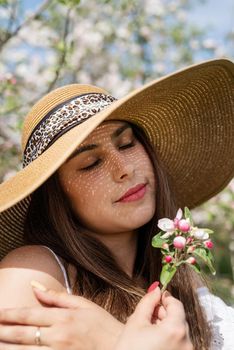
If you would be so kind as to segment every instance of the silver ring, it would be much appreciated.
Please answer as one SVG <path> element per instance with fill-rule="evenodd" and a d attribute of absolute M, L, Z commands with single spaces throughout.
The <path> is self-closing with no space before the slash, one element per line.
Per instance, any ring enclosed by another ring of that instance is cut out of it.
<path fill-rule="evenodd" d="M 41 342 L 41 331 L 39 326 L 36 330 L 35 337 L 35 344 L 41 346 L 42 345 Z"/>

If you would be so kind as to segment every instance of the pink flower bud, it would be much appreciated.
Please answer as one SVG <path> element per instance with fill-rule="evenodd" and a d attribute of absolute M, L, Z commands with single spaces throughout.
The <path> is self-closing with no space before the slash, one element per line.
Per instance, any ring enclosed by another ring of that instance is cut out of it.
<path fill-rule="evenodd" d="M 187 253 L 191 253 L 195 250 L 196 246 L 190 246 L 189 248 L 188 246 Z"/>
<path fill-rule="evenodd" d="M 196 263 L 196 259 L 194 257 L 190 257 L 185 261 L 188 263 L 194 265 Z"/>
<path fill-rule="evenodd" d="M 162 246 L 163 249 L 168 250 L 169 246 L 167 243 L 163 243 Z"/>
<path fill-rule="evenodd" d="M 182 236 L 178 236 L 174 238 L 173 243 L 174 247 L 178 249 L 183 249 L 185 247 L 186 243 L 186 239 Z"/>
<path fill-rule="evenodd" d="M 175 228 L 178 228 L 179 219 L 177 218 L 176 218 L 173 220 Z"/>
<path fill-rule="evenodd" d="M 179 219 L 178 226 L 179 230 L 181 230 L 183 232 L 188 232 L 190 229 L 190 225 L 185 219 L 181 219 L 180 221 Z"/>
<path fill-rule="evenodd" d="M 186 244 L 190 244 L 193 240 L 193 237 L 188 237 L 186 241 Z"/>
<path fill-rule="evenodd" d="M 172 261 L 172 257 L 170 255 L 166 255 L 168 256 L 165 256 L 165 260 L 168 264 L 169 263 Z"/>
<path fill-rule="evenodd" d="M 213 247 L 213 242 L 210 240 L 208 240 L 204 242 L 205 247 L 209 249 L 212 249 Z"/>

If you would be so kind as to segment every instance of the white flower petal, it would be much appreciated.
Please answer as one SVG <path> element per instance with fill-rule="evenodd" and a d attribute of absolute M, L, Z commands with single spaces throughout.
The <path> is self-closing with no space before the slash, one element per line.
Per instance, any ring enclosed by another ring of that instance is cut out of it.
<path fill-rule="evenodd" d="M 203 236 L 202 240 L 207 240 L 209 237 L 209 235 L 206 231 Z"/>
<path fill-rule="evenodd" d="M 174 231 L 175 228 L 174 223 L 173 221 L 167 218 L 163 218 L 158 221 L 158 227 L 163 231 Z"/>
<path fill-rule="evenodd" d="M 173 235 L 174 232 L 167 232 L 160 237 L 164 239 L 171 237 L 169 236 Z"/>
<path fill-rule="evenodd" d="M 183 214 L 182 209 L 180 208 L 179 208 L 176 215 L 176 219 L 180 220 L 181 218 L 182 220 Z"/>
<path fill-rule="evenodd" d="M 192 230 L 192 234 L 196 239 L 203 240 L 207 240 L 209 238 L 209 234 L 202 229 L 194 229 Z"/>

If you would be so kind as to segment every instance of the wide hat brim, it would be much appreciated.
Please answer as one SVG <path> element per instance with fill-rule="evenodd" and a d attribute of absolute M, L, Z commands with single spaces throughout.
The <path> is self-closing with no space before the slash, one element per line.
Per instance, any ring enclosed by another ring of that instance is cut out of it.
<path fill-rule="evenodd" d="M 147 84 L 115 102 L 81 124 L 68 131 L 52 144 L 46 151 L 30 164 L 0 186 L 0 259 L 14 248 L 23 244 L 23 225 L 31 194 L 53 174 L 96 127 L 105 120 L 123 120 L 136 124 L 144 130 L 168 173 L 178 206 L 193 208 L 201 204 L 222 190 L 234 176 L 234 65 L 230 60 L 220 59 L 194 65 Z"/>

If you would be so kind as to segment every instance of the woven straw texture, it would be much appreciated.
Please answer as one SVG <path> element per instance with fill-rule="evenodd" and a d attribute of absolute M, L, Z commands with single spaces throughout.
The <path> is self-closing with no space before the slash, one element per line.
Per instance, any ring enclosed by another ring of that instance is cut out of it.
<path fill-rule="evenodd" d="M 125 120 L 136 124 L 144 129 L 156 151 L 166 168 L 179 206 L 192 208 L 202 203 L 222 190 L 234 176 L 234 64 L 227 60 L 215 60 L 194 66 L 148 84 L 112 104 L 80 125 L 75 127 L 64 134 L 57 140 L 40 156 L 11 179 L 0 185 L 0 259 L 12 249 L 23 244 L 23 225 L 28 205 L 30 201 L 30 194 L 52 175 L 86 137 L 102 122 L 107 119 Z M 97 92 L 106 93 L 102 89 L 74 84 L 54 91 L 37 104 L 27 116 L 24 129 L 22 144 L 24 148 L 33 129 L 46 113 L 69 98 L 81 94 L 89 92 Z"/>

